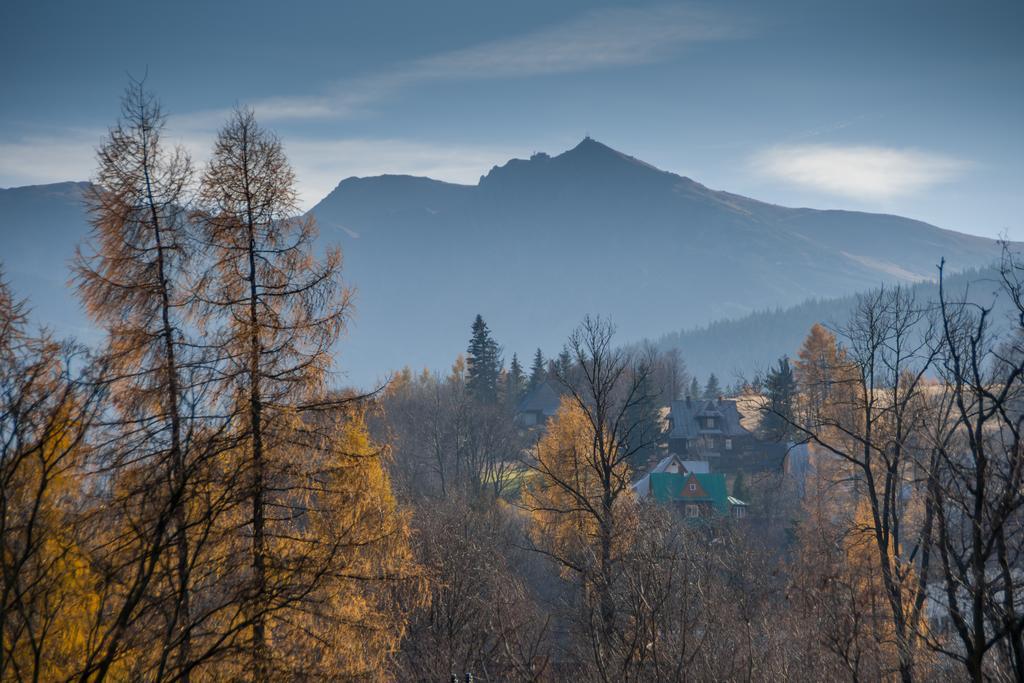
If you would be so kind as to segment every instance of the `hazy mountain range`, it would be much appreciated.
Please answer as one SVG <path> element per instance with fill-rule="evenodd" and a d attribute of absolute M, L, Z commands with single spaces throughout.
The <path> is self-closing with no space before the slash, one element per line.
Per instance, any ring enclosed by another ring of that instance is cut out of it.
<path fill-rule="evenodd" d="M 353 382 L 365 384 L 402 365 L 444 369 L 465 346 L 474 314 L 483 314 L 509 359 L 515 350 L 525 363 L 536 346 L 554 355 L 571 328 L 588 312 L 611 316 L 624 342 L 805 301 L 843 296 L 888 282 L 917 282 L 935 277 L 937 262 L 945 256 L 952 270 L 987 265 L 999 256 L 995 241 L 949 231 L 915 220 L 889 215 L 783 207 L 708 188 L 688 178 L 662 171 L 588 138 L 557 157 L 539 154 L 495 167 L 475 185 L 460 185 L 407 175 L 347 179 L 312 209 L 320 224 L 323 242 L 343 245 L 346 277 L 357 287 L 357 314 L 348 338 L 341 344 L 339 364 Z M 0 262 L 19 294 L 30 297 L 39 317 L 63 332 L 82 335 L 88 326 L 65 285 L 68 259 L 87 229 L 80 182 L 0 190 Z M 738 361 L 723 361 L 717 372 L 732 373 Z M 699 370 L 716 369 L 699 361 Z"/>

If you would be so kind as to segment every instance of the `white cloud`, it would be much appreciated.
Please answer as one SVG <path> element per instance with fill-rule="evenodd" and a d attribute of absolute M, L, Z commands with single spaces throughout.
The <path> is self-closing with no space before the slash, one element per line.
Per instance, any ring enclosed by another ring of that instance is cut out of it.
<path fill-rule="evenodd" d="M 863 200 L 880 201 L 914 194 L 961 176 L 971 163 L 941 154 L 911 149 L 900 149 L 876 146 L 843 146 L 817 144 L 813 145 L 788 145 L 772 147 L 756 154 L 752 160 L 752 166 L 758 173 L 789 183 L 825 193 Z"/>
<path fill-rule="evenodd" d="M 350 176 L 368 176 L 388 173 L 426 176 L 451 182 L 473 184 L 494 165 L 514 156 L 527 154 L 529 150 L 510 147 L 442 144 L 395 139 L 347 138 L 331 139 L 292 137 L 284 139 L 285 149 L 296 172 L 301 201 L 304 208 L 309 208 L 332 190 L 340 180 Z M 104 136 L 104 131 L 72 131 L 64 135 L 32 137 L 13 142 L 0 142 L 0 187 L 89 179 L 95 170 L 95 148 Z M 184 145 L 199 169 L 207 161 L 214 133 L 189 132 L 175 136 L 172 128 L 166 137 L 167 143 Z"/>
<path fill-rule="evenodd" d="M 332 84 L 320 94 L 277 97 L 250 102 L 261 121 L 272 121 L 346 117 L 364 111 L 367 106 L 404 89 L 433 82 L 538 76 L 581 72 L 604 68 L 652 63 L 667 58 L 685 44 L 734 38 L 745 34 L 746 28 L 734 19 L 728 19 L 717 13 L 691 7 L 674 5 L 592 11 L 570 21 L 513 37 L 480 44 L 414 60 L 390 70 Z M 179 124 L 194 127 L 217 125 L 226 117 L 227 110 L 211 110 L 177 117 Z"/>
<path fill-rule="evenodd" d="M 17 185 L 40 184 L 73 180 L 84 180 L 90 177 L 93 171 L 95 156 L 94 148 L 101 138 L 103 131 L 96 131 L 92 134 L 79 132 L 56 135 L 30 136 L 13 141 L 0 142 L 0 187 Z"/>

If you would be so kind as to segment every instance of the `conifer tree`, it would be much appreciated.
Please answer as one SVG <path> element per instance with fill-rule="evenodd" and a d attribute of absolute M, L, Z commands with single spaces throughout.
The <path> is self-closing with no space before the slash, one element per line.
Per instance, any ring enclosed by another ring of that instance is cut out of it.
<path fill-rule="evenodd" d="M 190 573 L 193 563 L 187 515 L 189 478 L 195 463 L 190 454 L 190 375 L 195 370 L 192 345 L 185 331 L 184 317 L 188 299 L 187 273 L 193 252 L 187 215 L 193 170 L 189 157 L 181 148 L 167 148 L 162 139 L 165 118 L 158 103 L 140 82 L 131 82 L 122 100 L 122 118 L 98 150 L 98 172 L 86 196 L 91 215 L 92 237 L 88 250 L 78 249 L 75 271 L 79 292 L 88 314 L 107 334 L 107 363 L 115 402 L 118 442 L 125 456 L 111 455 L 105 465 L 112 472 L 114 481 L 135 481 L 134 486 L 119 488 L 125 510 L 137 507 L 131 496 L 145 501 L 146 520 L 131 522 L 139 553 L 161 553 L 163 516 L 170 509 L 173 519 L 173 571 L 172 606 L 163 611 L 172 622 L 164 626 L 160 670 L 164 670 L 172 648 L 184 680 L 190 645 Z M 95 666 L 101 676 L 117 656 L 118 638 L 114 638 Z M 158 599 L 141 591 L 131 594 L 139 607 Z M 141 587 L 149 583 L 151 576 L 139 573 L 131 580 Z M 126 614 L 134 614 L 135 606 L 125 604 Z M 159 571 L 156 564 L 139 565 Z"/>
<path fill-rule="evenodd" d="M 701 395 L 700 385 L 696 376 L 694 376 L 691 381 L 689 391 L 689 397 L 696 399 L 700 397 Z"/>
<path fill-rule="evenodd" d="M 703 398 L 708 399 L 716 399 L 723 393 L 718 379 L 714 372 L 709 375 L 709 376 L 703 392 Z"/>
<path fill-rule="evenodd" d="M 530 375 L 527 390 L 531 392 L 547 379 L 547 372 L 546 361 L 540 348 L 537 348 L 534 355 L 530 371 Z"/>
<path fill-rule="evenodd" d="M 555 362 L 555 371 L 558 377 L 568 380 L 572 370 L 574 362 L 572 355 L 568 346 L 563 346 L 562 350 L 559 354 Z"/>
<path fill-rule="evenodd" d="M 472 326 L 472 334 L 467 351 L 467 387 L 471 396 L 481 403 L 492 404 L 497 402 L 499 377 L 501 372 L 500 348 L 493 338 L 482 316 L 477 314 Z"/>
<path fill-rule="evenodd" d="M 339 249 L 329 249 L 324 260 L 315 260 L 312 248 L 318 232 L 312 217 L 299 217 L 294 175 L 278 139 L 258 125 L 251 110 L 236 110 L 220 132 L 202 184 L 201 196 L 204 206 L 203 234 L 211 265 L 202 284 L 204 324 L 217 330 L 215 342 L 222 356 L 222 396 L 238 432 L 239 480 L 245 482 L 248 511 L 242 518 L 250 531 L 249 601 L 244 610 L 251 625 L 251 669 L 254 680 L 263 681 L 283 676 L 272 659 L 270 631 L 277 614 L 297 607 L 316 587 L 305 583 L 319 549 L 315 541 L 304 545 L 291 521 L 302 517 L 301 491 L 309 489 L 304 480 L 314 473 L 294 467 L 295 457 L 312 461 L 322 439 L 309 435 L 311 416 L 334 405 L 323 398 L 325 377 L 332 364 L 331 348 L 342 332 L 349 313 L 350 291 L 340 283 L 341 255 Z"/>
<path fill-rule="evenodd" d="M 517 354 L 513 353 L 509 370 L 505 377 L 505 394 L 506 402 L 510 409 L 515 410 L 525 391 L 525 379 L 523 369 L 518 360 Z"/>
<path fill-rule="evenodd" d="M 765 386 L 768 402 L 762 424 L 768 437 L 777 441 L 785 441 L 790 437 L 793 431 L 794 409 L 794 400 L 796 392 L 796 382 L 788 357 L 784 356 L 777 361 L 777 366 L 768 373 L 765 380 Z"/>

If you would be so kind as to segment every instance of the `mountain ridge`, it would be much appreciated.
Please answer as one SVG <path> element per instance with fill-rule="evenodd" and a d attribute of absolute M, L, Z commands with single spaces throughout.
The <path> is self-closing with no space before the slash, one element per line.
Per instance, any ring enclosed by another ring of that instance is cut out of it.
<path fill-rule="evenodd" d="M 344 278 L 358 288 L 352 332 L 340 348 L 341 366 L 349 370 L 349 379 L 364 386 L 404 364 L 442 370 L 463 347 L 473 315 L 482 313 L 508 351 L 526 357 L 538 346 L 553 354 L 584 314 L 605 314 L 619 324 L 622 340 L 659 337 L 667 332 L 805 300 L 846 295 L 888 282 L 915 282 L 932 278 L 939 258 L 946 256 L 952 270 L 986 265 L 998 258 L 997 242 L 889 214 L 787 207 L 704 186 L 691 178 L 663 170 L 589 138 L 555 156 L 541 153 L 493 166 L 474 186 L 400 174 L 345 178 L 308 212 L 320 221 L 322 244 L 341 243 L 345 256 Z M 87 229 L 79 182 L 0 190 L 0 226 L 6 249 L 19 257 L 3 266 L 21 295 L 29 294 L 43 317 L 60 320 L 80 334 L 85 321 L 66 288 L 68 259 Z"/>

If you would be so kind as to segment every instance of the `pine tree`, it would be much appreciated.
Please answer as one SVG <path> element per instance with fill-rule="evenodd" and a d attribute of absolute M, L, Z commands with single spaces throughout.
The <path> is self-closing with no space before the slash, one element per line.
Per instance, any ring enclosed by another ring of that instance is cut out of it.
<path fill-rule="evenodd" d="M 768 401 L 762 424 L 768 438 L 778 441 L 787 441 L 791 435 L 793 430 L 792 424 L 794 417 L 794 399 L 796 392 L 796 381 L 788 357 L 784 356 L 778 360 L 777 366 L 770 371 L 765 380 L 765 385 Z"/>
<path fill-rule="evenodd" d="M 493 338 L 487 325 L 479 313 L 472 324 L 472 334 L 467 351 L 467 387 L 471 395 L 479 402 L 489 404 L 497 402 L 498 394 L 498 383 L 501 370 L 500 348 Z"/>
<path fill-rule="evenodd" d="M 699 382 L 696 376 L 694 376 L 691 381 L 689 391 L 688 397 L 695 399 L 699 398 L 701 396 L 701 392 Z"/>
<path fill-rule="evenodd" d="M 559 354 L 555 362 L 555 373 L 566 382 L 570 377 L 573 366 L 573 359 L 568 346 L 563 346 L 562 350 Z"/>
<path fill-rule="evenodd" d="M 525 379 L 523 369 L 518 360 L 517 355 L 513 353 L 509 370 L 505 377 L 505 397 L 506 403 L 510 409 L 515 410 L 525 391 Z"/>
<path fill-rule="evenodd" d="M 660 414 L 657 402 L 657 393 L 653 389 L 653 378 L 649 367 L 644 366 L 639 369 L 636 381 L 636 400 L 629 407 L 624 417 L 633 428 L 625 439 L 630 452 L 629 463 L 633 469 L 643 468 L 651 457 L 656 454 L 661 431 L 660 422 Z"/>
<path fill-rule="evenodd" d="M 531 392 L 546 380 L 547 376 L 547 363 L 540 348 L 537 348 L 533 358 L 527 391 Z"/>
<path fill-rule="evenodd" d="M 732 496 L 733 497 L 746 503 L 750 503 L 750 492 L 747 487 L 743 471 L 739 471 L 733 483 Z"/>
<path fill-rule="evenodd" d="M 703 398 L 708 399 L 717 399 L 722 393 L 721 387 L 717 376 L 713 373 L 711 373 L 704 388 Z"/>

